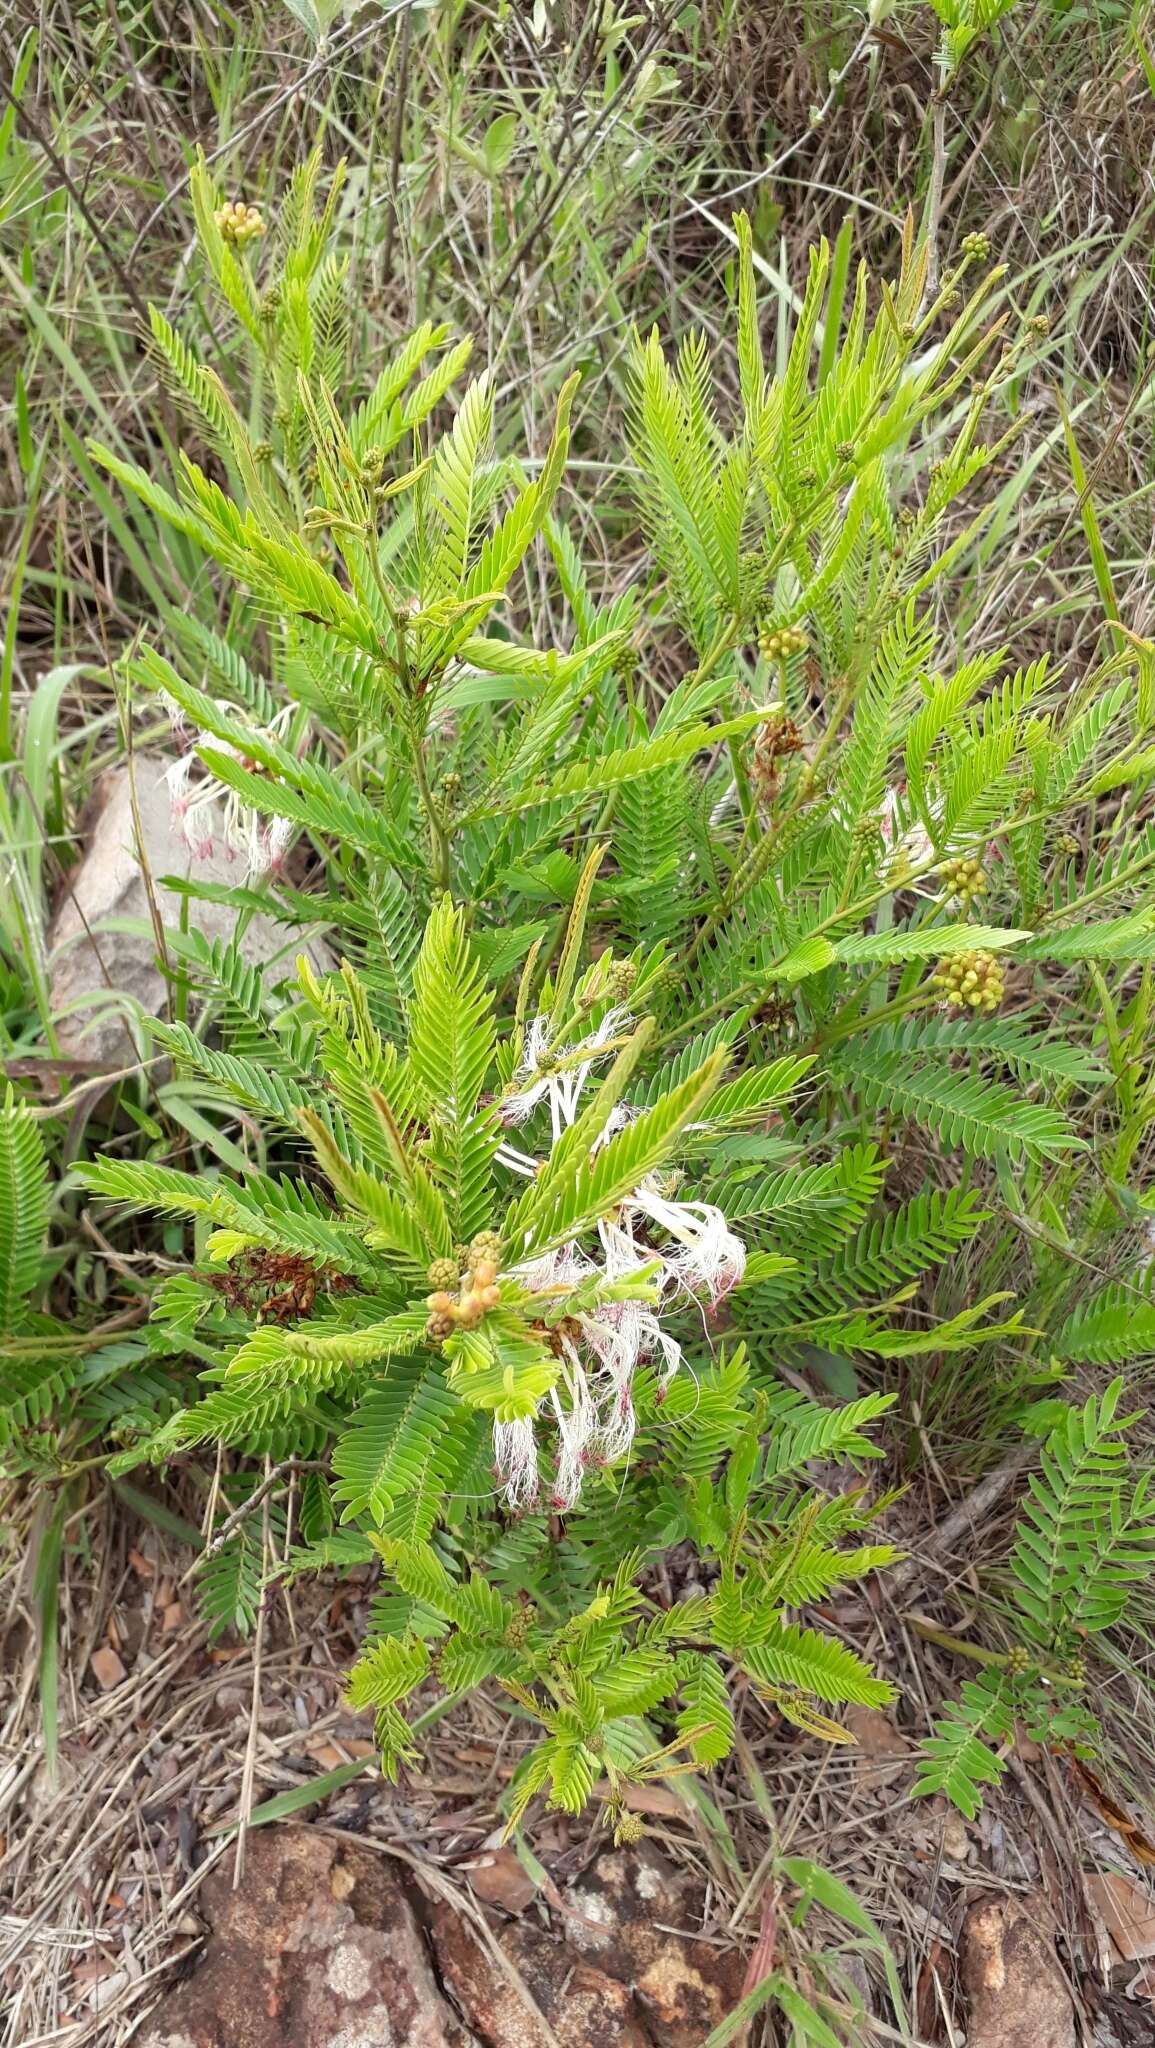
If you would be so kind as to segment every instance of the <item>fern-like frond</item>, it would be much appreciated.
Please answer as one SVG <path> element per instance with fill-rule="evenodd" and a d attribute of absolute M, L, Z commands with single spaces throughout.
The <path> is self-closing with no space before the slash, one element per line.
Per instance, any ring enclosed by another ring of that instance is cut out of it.
<path fill-rule="evenodd" d="M 454 1461 L 445 1448 L 459 1405 L 439 1372 L 425 1364 L 405 1364 L 370 1386 L 334 1448 L 333 1468 L 339 1479 L 334 1498 L 342 1503 L 346 1522 L 367 1513 L 377 1526 L 385 1526 L 393 1510 L 403 1507 L 409 1530 L 407 1540 L 427 1540 L 444 1509 L 446 1486 Z"/>
<path fill-rule="evenodd" d="M 1155 1302 L 1139 1278 L 1132 1284 L 1116 1283 L 1086 1295 L 1048 1340 L 1055 1357 L 1067 1361 L 1094 1364 L 1120 1364 L 1133 1360 L 1141 1360 L 1155 1354 Z"/>
<path fill-rule="evenodd" d="M 1039 1472 L 1030 1475 L 1028 1495 L 1019 1518 L 1012 1558 L 1015 1595 L 1029 1633 L 1048 1650 L 1066 1651 L 1074 1638 L 1109 1627 L 1122 1613 L 1132 1584 L 1146 1580 L 1155 1562 L 1155 1510 L 1147 1504 L 1145 1483 L 1132 1489 L 1128 1483 L 1125 1433 L 1137 1418 L 1118 1414 L 1124 1384 L 1117 1378 L 1101 1397 L 1091 1396 L 1081 1408 L 1071 1406 L 1041 1448 Z"/>
<path fill-rule="evenodd" d="M 839 1047 L 833 1061 L 836 1077 L 855 1088 L 867 1106 L 905 1114 L 933 1131 L 947 1146 L 960 1147 L 983 1158 L 1034 1156 L 1051 1159 L 1082 1148 L 1082 1141 L 1062 1114 L 1042 1104 L 1024 1101 L 1020 1094 L 1001 1083 L 975 1075 L 929 1067 L 915 1055 L 881 1049 L 868 1042 Z"/>
<path fill-rule="evenodd" d="M 18 1101 L 9 1084 L 0 1103 L 0 1333 L 17 1330 L 39 1276 L 49 1213 L 47 1162 L 38 1132 L 29 1109 Z"/>
<path fill-rule="evenodd" d="M 982 1788 L 999 1782 L 1006 1768 L 1004 1760 L 990 1748 L 985 1736 L 1002 1742 L 1011 1731 L 1011 1715 L 1003 1698 L 983 1681 L 965 1681 L 958 1702 L 949 1704 L 929 1737 L 924 1740 L 918 1773 L 912 1792 L 914 1796 L 944 1795 L 971 1820 L 977 1815 L 982 1799 Z"/>
<path fill-rule="evenodd" d="M 688 1753 L 698 1766 L 708 1768 L 724 1760 L 734 1745 L 734 1721 L 724 1674 L 715 1660 L 698 1652 L 687 1651 L 678 1655 L 677 1666 L 681 1704 L 677 1717 L 678 1734 L 688 1745 Z"/>
<path fill-rule="evenodd" d="M 756 1682 L 770 1689 L 783 1688 L 811 1694 L 829 1704 L 858 1704 L 879 1707 L 894 1699 L 894 1686 L 873 1677 L 864 1662 L 843 1644 L 781 1619 L 769 1627 L 759 1639 L 734 1648 L 739 1662 Z"/>

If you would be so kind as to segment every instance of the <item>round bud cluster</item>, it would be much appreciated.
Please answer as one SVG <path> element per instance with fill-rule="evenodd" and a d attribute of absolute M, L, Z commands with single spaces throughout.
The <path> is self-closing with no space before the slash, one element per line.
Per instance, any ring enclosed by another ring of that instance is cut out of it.
<path fill-rule="evenodd" d="M 531 1604 L 519 1608 L 506 1625 L 502 1635 L 502 1642 L 507 1647 L 516 1649 L 524 1647 L 528 1639 L 531 1628 L 536 1618 L 536 1610 Z"/>
<path fill-rule="evenodd" d="M 258 208 L 238 200 L 227 203 L 217 210 L 214 217 L 225 242 L 240 247 L 266 234 L 266 224 Z"/>
<path fill-rule="evenodd" d="M 631 1810 L 623 1809 L 616 1817 L 614 1828 L 614 1841 L 617 1846 L 631 1846 L 639 1842 L 645 1835 L 645 1825 L 641 1815 Z"/>
<path fill-rule="evenodd" d="M 454 771 L 449 771 L 441 776 L 439 786 L 442 794 L 447 802 L 453 803 L 460 797 L 463 785 L 461 775 Z"/>
<path fill-rule="evenodd" d="M 942 870 L 945 895 L 965 907 L 986 891 L 987 883 L 979 857 L 955 857 L 945 862 Z"/>
<path fill-rule="evenodd" d="M 1066 1673 L 1071 1680 L 1081 1686 L 1086 1683 L 1087 1675 L 1087 1667 L 1085 1657 L 1080 1653 L 1076 1652 L 1067 1659 L 1066 1666 Z"/>
<path fill-rule="evenodd" d="M 1015 1676 L 1021 1676 L 1029 1670 L 1033 1661 L 1029 1652 L 1025 1646 L 1020 1644 L 1014 1646 L 1008 1654 L 1006 1667 L 1009 1674 Z"/>
<path fill-rule="evenodd" d="M 628 999 L 635 985 L 637 973 L 636 963 L 627 959 L 613 962 L 607 974 L 605 993 L 612 1003 L 619 1004 Z"/>
<path fill-rule="evenodd" d="M 1003 997 L 1005 984 L 1003 967 L 996 956 L 988 951 L 977 950 L 958 953 L 941 961 L 932 979 L 932 986 L 939 990 L 948 1006 L 992 1013 L 999 1008 Z"/>
<path fill-rule="evenodd" d="M 759 634 L 758 643 L 761 653 L 770 661 L 784 660 L 805 650 L 808 645 L 807 634 L 798 626 L 786 626 L 775 629 L 764 627 Z"/>
<path fill-rule="evenodd" d="M 476 1234 L 468 1247 L 467 1264 L 470 1272 L 476 1275 L 480 1264 L 488 1264 L 494 1268 L 494 1278 L 501 1259 L 502 1249 L 502 1241 L 497 1232 L 485 1230 Z"/>
<path fill-rule="evenodd" d="M 988 236 L 981 232 L 970 232 L 964 237 L 961 245 L 963 254 L 978 262 L 988 262 L 991 254 L 991 244 Z"/>
<path fill-rule="evenodd" d="M 435 1290 L 440 1291 L 451 1290 L 457 1287 L 461 1278 L 460 1267 L 455 1259 L 446 1257 L 434 1260 L 428 1268 L 427 1277 L 429 1285 Z"/>
<path fill-rule="evenodd" d="M 500 1290 L 497 1284 L 497 1265 L 492 1261 L 479 1259 L 456 1297 L 447 1289 L 436 1289 L 425 1298 L 429 1312 L 425 1334 L 434 1341 L 441 1341 L 456 1329 L 475 1328 L 487 1311 L 497 1306 L 500 1300 Z"/>
<path fill-rule="evenodd" d="M 1046 314 L 1040 313 L 1027 320 L 1025 330 L 1028 336 L 1041 340 L 1046 339 L 1050 333 L 1050 320 Z"/>
<path fill-rule="evenodd" d="M 838 460 L 845 465 L 854 461 L 856 452 L 854 443 L 848 439 L 837 444 L 835 451 Z"/>
<path fill-rule="evenodd" d="M 436 1290 L 427 1297 L 426 1304 L 429 1310 L 425 1331 L 427 1338 L 434 1342 L 440 1342 L 450 1336 L 458 1325 L 455 1315 L 453 1296 L 446 1290 Z"/>

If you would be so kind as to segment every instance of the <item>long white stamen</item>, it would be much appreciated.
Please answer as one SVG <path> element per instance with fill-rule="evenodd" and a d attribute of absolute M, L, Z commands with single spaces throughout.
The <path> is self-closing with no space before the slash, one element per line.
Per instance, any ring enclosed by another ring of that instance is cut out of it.
<path fill-rule="evenodd" d="M 666 1257 L 665 1263 L 672 1276 L 690 1291 L 705 1290 L 714 1304 L 739 1283 L 745 1271 L 746 1251 L 740 1240 L 731 1232 L 722 1211 L 713 1204 L 673 1201 L 643 1182 L 622 1207 L 647 1216 L 678 1242 L 680 1250 Z"/>
<path fill-rule="evenodd" d="M 626 1010 L 612 1007 L 587 1038 L 572 1046 L 552 1048 L 549 1043 L 549 1018 L 537 1014 L 527 1026 L 523 1056 L 515 1077 L 516 1087 L 502 1102 L 500 1113 L 504 1122 L 523 1124 L 542 1100 L 549 1100 L 553 1143 L 557 1142 L 563 1128 L 568 1128 L 576 1118 L 579 1099 L 596 1061 L 604 1055 L 609 1045 L 631 1021 Z M 588 1054 L 576 1066 L 572 1064 L 576 1054 Z M 548 1065 L 548 1071 L 542 1071 L 543 1063 Z"/>
<path fill-rule="evenodd" d="M 539 1168 L 539 1162 L 531 1156 L 504 1142 L 496 1148 L 495 1158 L 510 1170 L 529 1178 L 534 1178 Z"/>
<path fill-rule="evenodd" d="M 509 1505 L 516 1509 L 532 1506 L 536 1501 L 539 1492 L 537 1453 L 533 1418 L 520 1418 L 511 1422 L 495 1421 L 493 1431 L 495 1464 Z"/>
<path fill-rule="evenodd" d="M 279 869 L 294 834 L 295 827 L 285 818 L 268 819 L 244 803 L 238 793 L 209 772 L 197 758 L 196 748 L 206 746 L 235 761 L 247 762 L 243 750 L 209 732 L 193 730 L 179 705 L 166 699 L 175 735 L 186 750 L 163 771 L 170 794 L 172 820 L 195 859 L 209 859 L 219 838 L 228 859 L 243 855 L 248 872 L 256 874 Z M 266 728 L 254 732 L 254 738 L 281 739 L 295 716 L 292 704 L 280 708 Z"/>
<path fill-rule="evenodd" d="M 747 1251 L 715 1204 L 674 1199 L 659 1176 L 649 1176 L 597 1223 L 600 1258 L 592 1259 L 575 1239 L 513 1265 L 509 1274 L 531 1294 L 561 1298 L 599 1275 L 608 1288 L 646 1276 L 641 1292 L 623 1299 L 598 1299 L 594 1308 L 573 1310 L 577 1323 L 561 1324 L 552 1339 L 563 1365 L 541 1411 L 550 1414 L 555 1449 L 552 1503 L 563 1512 L 576 1502 L 588 1464 L 614 1464 L 628 1454 L 636 1428 L 632 1386 L 639 1366 L 652 1361 L 663 1389 L 682 1365 L 681 1347 L 662 1325 L 661 1303 L 685 1296 L 711 1309 L 744 1277 Z M 524 1123 L 540 1103 L 548 1102 L 553 1145 L 575 1124 L 582 1092 L 598 1059 L 629 1020 L 621 1010 L 608 1012 L 586 1041 L 563 1050 L 550 1047 L 548 1017 L 531 1019 L 514 1091 L 499 1106 L 506 1124 Z M 494 1441 L 499 1470 L 510 1506 L 525 1507 L 538 1497 L 537 1451 L 531 1422 L 495 1426 Z M 544 1162 L 504 1141 L 495 1156 L 511 1171 L 531 1179 Z M 591 1151 L 596 1151 L 639 1112 L 620 1102 L 611 1109 Z"/>

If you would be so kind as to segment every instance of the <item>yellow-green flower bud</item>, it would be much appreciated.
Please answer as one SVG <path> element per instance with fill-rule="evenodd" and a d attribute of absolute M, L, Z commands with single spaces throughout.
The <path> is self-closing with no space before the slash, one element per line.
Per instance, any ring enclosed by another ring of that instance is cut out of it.
<path fill-rule="evenodd" d="M 989 1014 L 997 1010 L 1002 1001 L 1005 987 L 1004 971 L 998 957 L 984 949 L 971 952 L 962 952 L 942 959 L 931 979 L 931 986 L 936 989 L 949 1007 L 958 1009 L 965 1008 Z"/>
<path fill-rule="evenodd" d="M 224 241 L 232 246 L 243 247 L 266 233 L 266 224 L 258 208 L 237 200 L 223 204 L 215 213 L 215 220 Z"/>

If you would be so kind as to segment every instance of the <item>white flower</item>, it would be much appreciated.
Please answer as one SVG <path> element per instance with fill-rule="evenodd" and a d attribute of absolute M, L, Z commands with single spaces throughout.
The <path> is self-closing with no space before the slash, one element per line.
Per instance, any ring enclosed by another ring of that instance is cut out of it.
<path fill-rule="evenodd" d="M 496 1474 L 502 1482 L 509 1505 L 516 1509 L 531 1507 L 538 1497 L 538 1467 L 533 1418 L 521 1418 L 510 1422 L 495 1421 L 493 1434 Z"/>
<path fill-rule="evenodd" d="M 558 1445 L 552 1494 L 552 1503 L 562 1511 L 572 1507 L 580 1492 L 586 1464 L 599 1437 L 600 1427 L 592 1390 L 575 1352 L 570 1348 L 563 1365 L 561 1384 L 568 1400 L 564 1405 L 556 1385 L 549 1397 L 556 1421 Z"/>
<path fill-rule="evenodd" d="M 170 700 L 168 706 L 174 733 L 187 749 L 164 770 L 164 777 L 169 789 L 172 819 L 194 860 L 210 859 L 219 842 L 229 861 L 242 854 L 248 873 L 278 872 L 295 831 L 291 821 L 283 818 L 268 819 L 243 803 L 238 793 L 210 773 L 196 757 L 195 749 L 204 744 L 237 761 L 246 761 L 243 751 L 211 734 L 191 729 L 182 709 Z M 268 737 L 281 738 L 293 717 L 293 706 L 284 706 L 265 731 Z"/>
<path fill-rule="evenodd" d="M 545 1406 L 552 1419 L 555 1448 L 551 1504 L 560 1511 L 571 1509 L 580 1492 L 585 1469 L 592 1464 L 613 1464 L 628 1454 L 636 1431 L 633 1388 L 638 1366 L 656 1360 L 661 1386 L 665 1387 L 681 1365 L 681 1347 L 662 1325 L 661 1304 L 685 1296 L 715 1306 L 744 1276 L 747 1252 L 715 1204 L 674 1200 L 651 1174 L 597 1224 L 599 1256 L 591 1256 L 574 1239 L 516 1265 L 509 1275 L 531 1294 L 559 1300 L 596 1278 L 609 1293 L 615 1284 L 648 1276 L 643 1292 L 582 1309 L 554 1340 L 562 1364 Z M 535 1017 L 527 1030 L 523 1060 L 501 1111 L 507 1122 L 524 1123 L 540 1103 L 549 1102 L 553 1142 L 576 1120 L 581 1092 L 597 1059 L 630 1020 L 622 1010 L 611 1010 L 585 1041 L 550 1054 L 548 1018 Z M 494 1424 L 495 1460 L 509 1506 L 520 1510 L 537 1499 L 537 1447 L 533 1417 L 515 1424 Z M 532 1155 L 504 1142 L 495 1156 L 513 1172 L 533 1178 L 541 1164 Z M 616 1104 L 591 1150 L 595 1150 L 638 1114 L 629 1104 Z"/>
<path fill-rule="evenodd" d="M 568 1243 L 526 1261 L 513 1269 L 511 1275 L 532 1293 L 561 1293 L 571 1291 L 598 1270 L 594 1264 L 576 1243 Z"/>
<path fill-rule="evenodd" d="M 740 1282 L 745 1272 L 746 1250 L 741 1241 L 731 1232 L 722 1211 L 714 1204 L 675 1201 L 661 1194 L 651 1178 L 643 1182 L 623 1204 L 624 1212 L 647 1217 L 677 1242 L 678 1250 L 663 1254 L 663 1264 L 676 1283 L 696 1295 L 705 1293 L 713 1307 Z"/>
<path fill-rule="evenodd" d="M 575 1045 L 553 1049 L 550 1045 L 550 1017 L 538 1014 L 528 1023 L 522 1060 L 514 1078 L 514 1090 L 502 1103 L 500 1113 L 504 1122 L 522 1125 L 542 1100 L 549 1103 L 554 1142 L 575 1119 L 579 1100 L 594 1063 L 605 1054 L 612 1042 L 632 1021 L 622 1008 L 610 1008 L 588 1037 Z"/>

